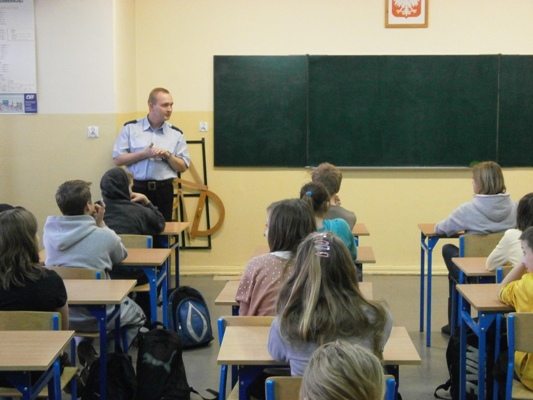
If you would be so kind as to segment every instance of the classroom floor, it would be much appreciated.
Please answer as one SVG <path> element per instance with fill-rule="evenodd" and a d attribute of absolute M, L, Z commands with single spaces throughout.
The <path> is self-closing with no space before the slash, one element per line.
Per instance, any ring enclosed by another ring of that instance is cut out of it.
<path fill-rule="evenodd" d="M 436 387 L 448 379 L 445 355 L 448 338 L 440 333 L 440 327 L 446 323 L 448 282 L 445 276 L 433 276 L 432 338 L 432 347 L 426 347 L 425 332 L 419 332 L 419 276 L 389 275 L 365 275 L 364 280 L 373 283 L 374 299 L 382 299 L 388 304 L 394 319 L 394 325 L 406 327 L 422 359 L 422 364 L 418 366 L 400 366 L 400 391 L 403 400 L 429 400 L 434 398 L 433 394 Z M 220 370 L 216 361 L 219 348 L 217 336 L 216 321 L 220 316 L 231 315 L 230 307 L 215 306 L 213 302 L 227 282 L 214 280 L 212 275 L 182 276 L 179 283 L 198 289 L 205 297 L 210 309 L 215 339 L 208 347 L 197 349 L 185 350 L 183 354 L 189 384 L 207 398 L 213 397 L 204 389 L 210 388 L 218 391 Z M 133 348 L 129 350 L 135 366 L 137 348 Z M 191 400 L 201 400 L 197 395 L 191 394 Z M 63 398 L 70 399 L 70 395 Z"/>
<path fill-rule="evenodd" d="M 425 400 L 434 399 L 433 394 L 436 387 L 447 380 L 448 376 L 445 355 L 448 338 L 440 333 L 440 327 L 446 323 L 448 283 L 446 276 L 433 276 L 432 338 L 432 345 L 429 349 L 425 345 L 425 333 L 419 332 L 419 276 L 367 275 L 363 279 L 373 283 L 374 299 L 382 299 L 386 301 L 392 313 L 394 320 L 394 325 L 406 327 L 416 348 L 421 356 L 422 364 L 418 366 L 400 366 L 400 390 L 403 400 Z M 210 397 L 203 389 L 210 388 L 218 391 L 219 375 L 219 367 L 215 364 L 219 347 L 217 338 L 208 348 L 189 350 L 184 351 L 184 358 L 189 384 L 205 397 Z M 230 307 L 214 306 L 214 301 L 225 284 L 225 281 L 215 281 L 212 276 L 182 276 L 180 284 L 191 286 L 201 291 L 209 304 L 211 316 L 215 332 L 216 320 L 223 315 L 231 315 Z M 201 399 L 194 395 L 190 399 L 195 400 Z"/>

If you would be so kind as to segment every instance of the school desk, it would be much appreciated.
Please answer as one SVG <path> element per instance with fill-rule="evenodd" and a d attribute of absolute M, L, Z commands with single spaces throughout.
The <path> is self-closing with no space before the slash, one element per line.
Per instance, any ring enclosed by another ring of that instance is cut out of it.
<path fill-rule="evenodd" d="M 486 262 L 488 257 L 453 257 L 452 260 L 459 268 L 459 279 L 458 283 L 461 284 L 468 283 L 466 278 L 477 278 L 477 283 L 496 283 L 496 271 L 488 271 L 486 268 Z M 454 317 L 451 322 L 451 332 L 454 332 L 459 320 L 458 294 L 456 288 L 452 287 L 452 314 Z"/>
<path fill-rule="evenodd" d="M 356 246 L 360 245 L 359 244 L 359 236 L 369 236 L 370 234 L 365 224 L 363 223 L 356 223 L 353 228 L 352 230 L 352 234 L 353 234 Z"/>
<path fill-rule="evenodd" d="M 157 301 L 158 297 L 157 290 L 158 285 L 161 285 L 162 307 L 162 321 L 167 327 L 167 305 L 169 285 L 169 262 L 171 249 L 151 248 L 129 248 L 127 257 L 120 263 L 112 267 L 114 268 L 121 269 L 135 268 L 133 269 L 142 269 L 148 278 L 150 289 L 150 305 L 152 322 L 157 321 Z"/>
<path fill-rule="evenodd" d="M 189 222 L 166 222 L 164 231 L 160 234 L 156 236 L 157 240 L 166 248 L 170 249 L 174 249 L 175 255 L 175 287 L 179 287 L 180 271 L 179 244 L 179 238 L 182 232 L 184 232 L 189 226 Z M 170 265 L 169 266 L 168 271 L 171 272 Z M 172 238 L 174 239 L 174 243 L 172 243 Z"/>
<path fill-rule="evenodd" d="M 215 300 L 214 304 L 218 306 L 232 306 L 232 315 L 239 315 L 239 303 L 235 300 L 240 281 L 233 280 L 229 280 Z M 361 291 L 363 296 L 368 299 L 373 299 L 372 282 L 360 282 L 359 287 Z"/>
<path fill-rule="evenodd" d="M 113 280 L 105 279 L 83 280 L 65 279 L 64 283 L 67 291 L 68 305 L 76 305 L 86 307 L 94 315 L 98 322 L 99 326 L 100 354 L 100 376 L 106 376 L 107 366 L 107 322 L 115 317 L 115 345 L 120 344 L 120 307 L 121 303 L 135 286 L 137 280 Z M 106 400 L 106 380 L 101 378 L 100 385 L 100 389 L 101 399 Z M 114 306 L 113 312 L 107 315 L 107 308 L 108 304 Z"/>
<path fill-rule="evenodd" d="M 48 394 L 50 399 L 61 399 L 60 372 L 58 357 L 74 336 L 74 331 L 0 331 L 0 370 L 5 376 L 21 393 L 22 398 L 26 400 L 35 399 L 43 388 L 48 384 Z M 42 371 L 43 375 L 31 386 L 29 371 Z"/>
<path fill-rule="evenodd" d="M 460 399 L 464 400 L 466 392 L 466 335 L 467 325 L 475 333 L 478 338 L 478 399 L 485 399 L 485 376 L 486 354 L 486 333 L 494 321 L 496 321 L 495 352 L 496 356 L 499 352 L 499 348 L 501 324 L 499 316 L 504 313 L 513 312 L 514 308 L 503 303 L 498 298 L 499 284 L 459 284 L 456 289 L 459 292 L 460 328 Z M 472 306 L 478 313 L 477 320 L 472 317 L 471 312 Z M 497 397 L 497 390 L 496 386 L 494 392 L 495 400 Z"/>
<path fill-rule="evenodd" d="M 420 332 L 424 332 L 424 312 L 425 300 L 427 304 L 426 315 L 426 346 L 431 347 L 431 313 L 432 291 L 432 256 L 433 250 L 438 241 L 443 236 L 440 236 L 434 232 L 435 224 L 433 223 L 422 223 L 417 225 L 421 232 L 421 247 L 420 270 Z M 425 299 L 425 282 L 424 278 L 425 270 L 425 262 L 427 256 L 427 299 Z M 460 235 L 454 235 L 446 238 L 456 238 Z"/>
<path fill-rule="evenodd" d="M 226 326 L 217 361 L 218 365 L 239 365 L 239 399 L 244 400 L 249 385 L 264 366 L 286 366 L 286 364 L 275 361 L 268 352 L 267 345 L 270 328 L 269 326 Z M 421 365 L 421 359 L 405 327 L 393 327 L 383 353 L 384 365 L 396 367 L 400 365 Z M 398 376 L 394 377 L 399 384 Z"/>

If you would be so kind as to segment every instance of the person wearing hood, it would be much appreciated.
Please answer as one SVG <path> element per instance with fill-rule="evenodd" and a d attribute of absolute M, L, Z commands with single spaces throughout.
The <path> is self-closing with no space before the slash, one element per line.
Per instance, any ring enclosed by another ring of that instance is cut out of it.
<path fill-rule="evenodd" d="M 144 194 L 132 192 L 133 182 L 133 175 L 126 169 L 120 167 L 116 167 L 107 171 L 100 180 L 100 187 L 106 207 L 104 219 L 107 226 L 118 234 L 131 234 L 154 235 L 160 234 L 165 229 L 165 219 L 161 212 L 156 208 Z"/>
<path fill-rule="evenodd" d="M 506 191 L 502 170 L 498 163 L 487 161 L 474 166 L 472 183 L 474 194 L 472 201 L 463 204 L 456 209 L 445 219 L 435 224 L 435 233 L 444 237 L 448 237 L 464 231 L 465 234 L 486 234 L 502 232 L 515 227 L 517 206 Z M 441 328 L 442 333 L 450 335 L 451 307 L 451 295 L 453 287 L 459 279 L 459 269 L 451 259 L 459 256 L 459 248 L 452 244 L 445 244 L 442 249 L 442 254 L 449 273 L 448 324 Z"/>
<path fill-rule="evenodd" d="M 104 221 L 105 203 L 99 202 L 93 203 L 90 188 L 90 183 L 80 180 L 71 180 L 60 185 L 56 193 L 56 202 L 63 215 L 59 216 L 48 216 L 43 229 L 43 243 L 46 253 L 45 266 L 61 266 L 93 269 L 101 272 L 104 279 L 109 279 L 109 273 L 114 265 L 119 263 L 127 257 L 127 251 L 123 245 L 119 236 L 112 230 L 107 227 Z M 126 328 L 129 344 L 143 325 L 146 318 L 142 310 L 133 300 L 126 298 L 121 305 L 121 313 L 120 318 L 121 326 Z M 98 332 L 98 322 L 87 308 L 80 306 L 73 306 L 69 308 L 70 329 Z M 107 325 L 111 331 L 114 327 L 114 320 Z M 110 305 L 108 312 L 113 309 Z"/>
<path fill-rule="evenodd" d="M 161 233 L 165 227 L 165 218 L 144 194 L 133 192 L 133 174 L 127 169 L 120 167 L 114 167 L 106 172 L 101 179 L 100 187 L 105 205 L 104 223 L 118 235 L 125 234 L 156 235 Z M 148 283 L 148 279 L 144 271 L 132 269 L 110 270 L 111 279 L 136 279 L 139 286 Z M 151 320 L 150 297 L 148 292 L 136 292 L 134 299 L 143 310 L 148 320 Z"/>

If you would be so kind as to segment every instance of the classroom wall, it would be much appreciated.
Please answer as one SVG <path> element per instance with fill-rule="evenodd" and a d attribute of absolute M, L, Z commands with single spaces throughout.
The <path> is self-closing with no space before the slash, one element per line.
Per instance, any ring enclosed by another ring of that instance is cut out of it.
<path fill-rule="evenodd" d="M 285 0 L 259 1 L 239 0 L 190 2 L 186 0 L 95 0 L 88 2 L 81 0 L 35 0 L 37 41 L 39 115 L 30 116 L 0 116 L 0 184 L 2 188 L 0 201 L 26 206 L 36 214 L 41 227 L 47 215 L 59 213 L 53 198 L 56 186 L 68 179 L 80 178 L 92 181 L 94 198 L 99 196 L 98 182 L 102 174 L 112 166 L 111 150 L 120 125 L 131 118 L 145 115 L 148 92 L 155 86 L 165 86 L 172 92 L 175 104 L 172 122 L 184 131 L 188 140 L 206 138 L 208 186 L 221 198 L 226 208 L 226 219 L 223 228 L 213 236 L 212 250 L 181 251 L 182 271 L 196 273 L 227 273 L 241 271 L 255 245 L 264 244 L 265 209 L 271 202 L 288 197 L 296 197 L 300 187 L 309 179 L 306 169 L 263 168 L 213 168 L 213 55 L 366 54 L 533 54 L 531 15 L 533 11 L 533 2 L 526 0 L 429 0 L 429 29 L 384 29 L 384 2 L 375 0 Z M 471 198 L 471 175 L 469 170 L 346 170 L 340 195 L 344 206 L 355 211 L 359 221 L 366 223 L 372 235 L 361 240 L 361 245 L 373 245 L 378 264 L 366 267 L 366 271 L 408 273 L 417 271 L 420 252 L 418 222 L 434 222 L 446 216 L 459 204 Z M 533 168 L 504 170 L 508 190 L 515 200 L 533 190 Z M 90 125 L 100 126 L 100 139 L 87 139 L 85 128 Z M 436 251 L 435 263 L 437 271 L 445 270 L 439 255 L 441 240 Z M 206 134 L 198 132 L 199 121 L 208 121 L 210 129 Z"/>

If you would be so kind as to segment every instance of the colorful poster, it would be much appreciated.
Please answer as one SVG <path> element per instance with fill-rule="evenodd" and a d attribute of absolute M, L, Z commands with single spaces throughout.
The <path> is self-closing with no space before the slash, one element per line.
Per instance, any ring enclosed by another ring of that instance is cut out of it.
<path fill-rule="evenodd" d="M 35 21 L 33 0 L 0 0 L 0 114 L 37 114 L 36 52 L 35 47 Z"/>

